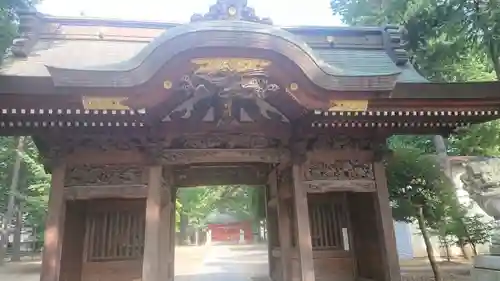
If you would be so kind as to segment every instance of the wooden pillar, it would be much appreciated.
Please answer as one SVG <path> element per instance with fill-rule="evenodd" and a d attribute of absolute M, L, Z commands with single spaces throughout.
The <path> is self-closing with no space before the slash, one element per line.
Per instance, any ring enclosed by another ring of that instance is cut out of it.
<path fill-rule="evenodd" d="M 289 281 L 291 277 L 291 271 L 290 267 L 291 263 L 291 236 L 290 217 L 287 208 L 286 196 L 290 181 L 290 178 L 278 178 L 276 170 L 271 173 L 269 180 L 269 184 L 271 191 L 272 200 L 276 200 L 278 220 L 278 230 L 280 250 L 281 276 L 282 281 Z"/>
<path fill-rule="evenodd" d="M 64 198 L 64 182 L 66 166 L 64 163 L 57 163 L 52 169 L 51 187 L 48 206 L 48 214 L 46 220 L 44 246 L 42 260 L 42 268 L 40 278 L 41 281 L 59 281 L 60 275 L 62 248 L 62 244 L 64 237 L 64 225 L 66 208 L 66 204 Z"/>
<path fill-rule="evenodd" d="M 308 208 L 307 193 L 303 183 L 303 179 L 302 164 L 294 163 L 292 169 L 294 192 L 294 204 L 296 217 L 297 233 L 297 245 L 301 270 L 301 281 L 315 281 L 315 277 L 312 246 Z"/>
<path fill-rule="evenodd" d="M 377 188 L 375 204 L 377 212 L 377 226 L 380 234 L 379 236 L 381 241 L 379 241 L 382 246 L 382 265 L 384 269 L 385 281 L 401 281 L 400 269 L 393 223 L 391 208 L 389 202 L 389 196 L 385 171 L 385 168 L 382 162 L 374 162 L 374 171 Z"/>
<path fill-rule="evenodd" d="M 162 281 L 169 280 L 171 275 L 169 266 L 171 242 L 171 230 L 170 226 L 171 222 L 171 188 L 170 184 L 163 185 L 162 166 L 158 165 L 148 167 L 148 192 L 146 206 L 146 214 L 144 250 L 143 262 L 142 281 Z"/>
<path fill-rule="evenodd" d="M 277 224 L 277 215 L 276 210 L 274 205 L 275 201 L 273 201 L 272 191 L 269 183 L 266 187 L 266 209 L 266 225 L 268 236 L 267 234 L 268 254 L 268 273 L 270 278 L 275 281 L 276 277 L 276 264 L 275 259 L 273 255 L 273 249 L 278 246 L 279 242 L 278 234 L 279 230 Z"/>
<path fill-rule="evenodd" d="M 174 275 L 175 269 L 175 252 L 176 238 L 175 240 L 176 234 L 176 222 L 175 224 L 176 219 L 175 214 L 176 210 L 177 188 L 171 188 L 171 205 L 170 212 L 171 216 L 170 221 L 170 243 L 169 254 L 170 252 L 169 259 L 169 274 L 170 280 L 174 280 L 175 274 Z M 167 176 L 170 176 L 170 173 L 167 173 Z M 170 182 L 172 181 L 167 181 Z"/>

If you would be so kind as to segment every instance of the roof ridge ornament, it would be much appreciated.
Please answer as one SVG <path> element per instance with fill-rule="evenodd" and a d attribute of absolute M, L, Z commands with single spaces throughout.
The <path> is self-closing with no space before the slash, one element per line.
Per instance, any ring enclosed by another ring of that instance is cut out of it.
<path fill-rule="evenodd" d="M 254 22 L 272 25 L 272 20 L 269 18 L 261 18 L 255 15 L 255 10 L 252 8 L 247 6 L 247 0 L 217 0 L 216 4 L 210 6 L 209 12 L 203 15 L 201 14 L 194 14 L 191 18 L 191 22 L 205 21 L 214 20 L 236 20 Z"/>

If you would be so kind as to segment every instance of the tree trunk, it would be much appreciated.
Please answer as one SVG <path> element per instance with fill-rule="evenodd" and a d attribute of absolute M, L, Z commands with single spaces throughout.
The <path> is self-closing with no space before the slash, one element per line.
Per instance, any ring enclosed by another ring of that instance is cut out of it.
<path fill-rule="evenodd" d="M 17 146 L 14 165 L 12 169 L 12 175 L 10 187 L 9 192 L 9 196 L 7 208 L 2 224 L 3 228 L 0 229 L 0 265 L 4 265 L 8 242 L 8 238 L 10 233 L 9 225 L 11 224 L 12 218 L 14 214 L 15 200 L 16 195 L 18 186 L 22 155 L 24 148 L 24 137 L 16 137 Z"/>
<path fill-rule="evenodd" d="M 19 204 L 17 213 L 15 229 L 14 232 L 12 254 L 11 261 L 13 262 L 17 262 L 21 261 L 21 242 L 22 222 L 22 211 L 21 204 Z"/>
<path fill-rule="evenodd" d="M 179 238 L 180 241 L 179 242 L 180 245 L 186 245 L 187 243 L 187 238 L 188 238 L 187 234 L 188 218 L 186 214 L 185 213 L 181 213 L 180 218 Z"/>
<path fill-rule="evenodd" d="M 435 279 L 435 281 L 442 281 L 442 279 L 440 271 L 435 258 L 433 248 L 430 240 L 430 236 L 427 229 L 426 229 L 424 216 L 423 213 L 423 208 L 419 205 L 418 210 L 417 221 L 424 240 L 428 257 Z"/>
<path fill-rule="evenodd" d="M 466 260 L 471 260 L 471 257 L 468 252 L 466 248 L 465 247 L 466 244 L 463 238 L 459 237 L 458 240 L 460 248 L 462 252 L 463 256 Z"/>
<path fill-rule="evenodd" d="M 443 243 L 445 247 L 446 257 L 447 261 L 449 262 L 451 261 L 450 246 L 447 239 L 446 240 L 446 236 L 445 238 L 441 239 L 442 245 Z"/>
<path fill-rule="evenodd" d="M 195 245 L 198 246 L 200 245 L 200 229 L 197 227 L 195 230 Z"/>
<path fill-rule="evenodd" d="M 492 62 L 493 67 L 498 81 L 499 79 L 500 81 L 500 54 L 498 54 L 497 49 L 495 45 L 495 42 L 491 39 L 489 40 L 488 41 L 488 54 Z"/>
<path fill-rule="evenodd" d="M 473 243 L 471 242 L 470 244 L 473 251 L 474 256 L 477 256 L 478 254 L 477 249 L 475 243 Z"/>

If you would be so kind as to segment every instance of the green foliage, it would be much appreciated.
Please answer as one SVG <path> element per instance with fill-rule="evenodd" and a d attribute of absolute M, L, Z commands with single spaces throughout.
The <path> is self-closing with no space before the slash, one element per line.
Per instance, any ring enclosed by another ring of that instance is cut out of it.
<path fill-rule="evenodd" d="M 433 141 L 433 136 L 423 135 L 424 136 L 402 135 L 395 135 L 388 139 L 388 145 L 390 149 L 404 149 L 417 150 L 421 152 L 419 153 L 426 154 L 431 154 L 436 153 L 435 147 Z"/>
<path fill-rule="evenodd" d="M 446 217 L 450 213 L 450 209 L 454 207 L 454 188 L 450 181 L 439 168 L 434 158 L 423 154 L 421 150 L 406 148 L 395 148 L 393 156 L 387 163 L 387 177 L 390 200 L 392 205 L 393 215 L 395 220 L 408 222 L 415 221 L 418 214 L 418 208 L 422 207 L 424 216 L 426 220 L 427 225 L 432 227 L 436 225 Z"/>
<path fill-rule="evenodd" d="M 500 122 L 497 120 L 486 123 L 475 125 L 459 130 L 456 135 L 452 135 L 449 139 L 449 150 L 450 154 L 457 155 L 484 156 L 500 156 Z"/>
<path fill-rule="evenodd" d="M 205 225 L 205 219 L 207 215 L 215 211 L 231 213 L 242 219 L 251 219 L 261 217 L 263 213 L 262 209 L 264 205 L 264 196 L 263 192 L 264 188 L 241 186 L 216 186 L 193 188 L 183 188 L 179 189 L 179 198 L 182 206 L 180 212 L 188 216 L 190 225 L 201 227 Z"/>
<path fill-rule="evenodd" d="M 38 2 L 37 0 L 1 0 L 0 3 L 0 61 L 3 59 L 7 49 L 11 46 L 13 40 L 17 34 L 17 27 L 18 17 L 16 12 L 20 10 L 24 10 L 28 9 Z"/>
<path fill-rule="evenodd" d="M 495 78 L 495 71 L 499 73 L 498 62 L 500 43 L 499 45 L 500 6 L 496 0 L 475 1 L 457 0 L 388 0 L 382 1 L 360 0 L 333 0 L 331 3 L 334 14 L 341 16 L 344 22 L 350 25 L 373 25 L 396 24 L 402 25 L 405 29 L 404 38 L 406 42 L 405 46 L 411 57 L 412 62 L 419 71 L 427 78 L 434 81 L 468 81 L 491 80 Z M 475 4 L 480 2 L 482 3 L 480 7 Z"/>
<path fill-rule="evenodd" d="M 398 24 L 405 28 L 404 37 L 405 47 L 411 58 L 411 62 L 419 72 L 429 80 L 439 82 L 484 81 L 490 81 L 500 78 L 500 6 L 498 0 L 469 1 L 465 0 L 386 0 L 382 1 L 362 0 L 333 0 L 331 4 L 333 13 L 342 17 L 343 21 L 350 25 L 373 25 Z M 500 156 L 500 150 L 498 146 L 500 125 L 499 121 L 493 121 L 488 123 L 476 125 L 464 129 L 449 139 L 449 154 L 456 155 Z M 419 143 L 417 147 L 431 153 L 428 143 L 422 143 L 421 139 L 426 137 L 416 137 L 413 141 L 410 137 L 406 144 Z"/>
<path fill-rule="evenodd" d="M 16 202 L 22 202 L 23 206 L 24 219 L 24 223 L 34 228 L 39 234 L 43 234 L 44 223 L 47 207 L 50 184 L 50 175 L 46 173 L 42 164 L 38 161 L 39 157 L 38 151 L 31 138 L 25 138 L 24 150 L 21 154 L 22 159 L 19 184 L 16 195 Z M 9 137 L 0 137 L 0 215 L 6 212 L 8 198 L 10 194 L 9 190 L 13 167 L 17 151 L 16 150 L 17 143 L 15 142 L 15 138 Z"/>
<path fill-rule="evenodd" d="M 484 244 L 489 242 L 493 228 L 493 225 L 490 223 L 485 223 L 482 215 L 465 215 L 461 217 L 461 220 L 451 220 L 447 225 L 447 234 L 452 236 L 452 242 L 459 246 L 461 246 L 469 244 L 475 248 L 475 245 Z"/>

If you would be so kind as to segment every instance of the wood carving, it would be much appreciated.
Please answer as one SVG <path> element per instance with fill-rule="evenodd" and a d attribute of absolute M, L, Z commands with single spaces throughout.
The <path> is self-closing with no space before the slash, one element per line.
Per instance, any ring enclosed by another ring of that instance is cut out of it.
<path fill-rule="evenodd" d="M 82 97 L 83 108 L 91 110 L 127 110 L 132 109 L 124 103 L 129 99 L 126 97 L 87 97 Z"/>
<path fill-rule="evenodd" d="M 366 111 L 368 107 L 368 100 L 331 100 L 330 102 L 330 106 L 329 111 L 356 111 L 360 112 L 362 111 Z"/>
<path fill-rule="evenodd" d="M 105 165 L 103 166 L 87 165 L 72 167 L 67 169 L 65 180 L 65 186 L 94 186 L 117 185 L 136 185 L 147 184 L 143 179 L 143 172 L 142 168 L 138 166 L 120 165 Z"/>
<path fill-rule="evenodd" d="M 161 161 L 165 164 L 171 165 L 172 164 L 210 163 L 216 162 L 223 163 L 246 162 L 275 163 L 279 163 L 288 160 L 290 156 L 288 150 L 282 149 L 163 149 L 161 156 Z"/>
<path fill-rule="evenodd" d="M 189 166 L 176 169 L 174 172 L 175 186 L 182 187 L 204 186 L 217 185 L 266 185 L 267 177 L 268 168 L 265 166 L 213 166 L 215 167 L 207 166 L 203 166 L 197 167 Z"/>
<path fill-rule="evenodd" d="M 247 0 L 217 0 L 215 5 L 210 6 L 209 12 L 204 15 L 198 14 L 194 14 L 191 18 L 191 22 L 203 21 L 212 20 L 240 20 L 245 21 L 256 22 L 264 24 L 272 24 L 271 19 L 267 18 L 261 18 L 256 15 L 254 9 L 247 6 Z"/>
<path fill-rule="evenodd" d="M 228 72 L 245 73 L 251 71 L 264 71 L 267 67 L 271 65 L 271 61 L 267 60 L 248 58 L 201 58 L 199 59 L 193 59 L 192 63 L 198 66 L 195 72 L 197 74 L 205 74 L 221 72 Z"/>
<path fill-rule="evenodd" d="M 228 125 L 232 123 L 255 122 L 259 117 L 271 120 L 275 119 L 281 122 L 289 122 L 289 120 L 275 108 L 265 101 L 269 93 L 279 91 L 281 87 L 269 79 L 265 69 L 272 63 L 265 60 L 245 58 L 201 58 L 192 60 L 195 66 L 192 72 L 184 76 L 179 84 L 179 89 L 186 94 L 186 99 L 166 116 L 162 121 L 167 122 L 175 120 L 189 119 L 195 116 L 206 122 L 216 122 L 218 127 Z"/>
<path fill-rule="evenodd" d="M 316 161 L 312 161 L 308 163 L 304 173 L 305 180 L 374 180 L 374 176 L 373 165 L 370 163 L 361 163 L 357 161 L 353 160 L 344 160 L 340 161 L 333 161 L 332 163 L 328 163 Z"/>

